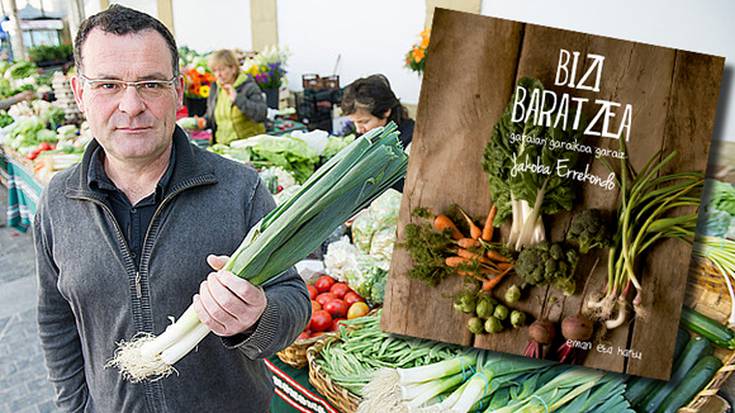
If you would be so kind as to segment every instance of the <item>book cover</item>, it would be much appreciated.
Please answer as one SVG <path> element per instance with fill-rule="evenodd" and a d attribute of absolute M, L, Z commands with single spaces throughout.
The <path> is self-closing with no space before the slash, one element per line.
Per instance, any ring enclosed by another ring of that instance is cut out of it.
<path fill-rule="evenodd" d="M 392 259 L 381 326 L 388 332 L 661 379 L 670 378 L 675 341 L 691 259 L 692 245 L 724 63 L 721 57 L 471 14 L 436 9 L 398 225 L 398 244 Z"/>

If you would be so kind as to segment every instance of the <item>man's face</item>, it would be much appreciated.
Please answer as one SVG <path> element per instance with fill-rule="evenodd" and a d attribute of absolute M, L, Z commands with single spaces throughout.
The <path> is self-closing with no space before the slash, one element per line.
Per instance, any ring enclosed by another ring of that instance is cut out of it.
<path fill-rule="evenodd" d="M 104 86 L 96 90 L 87 82 L 76 76 L 72 79 L 72 87 L 77 103 L 89 122 L 91 131 L 105 151 L 106 155 L 124 163 L 139 164 L 154 160 L 161 156 L 171 143 L 176 111 L 182 104 L 183 94 L 183 81 L 180 77 L 170 86 L 166 86 L 158 96 L 152 97 L 147 93 L 140 94 L 135 87 L 129 86 L 113 94 L 103 93 Z M 171 54 L 163 37 L 155 31 L 151 30 L 120 36 L 94 29 L 88 36 L 82 48 L 82 75 L 89 79 L 101 79 L 131 81 L 152 80 L 170 80 L 174 75 L 171 64 Z"/>

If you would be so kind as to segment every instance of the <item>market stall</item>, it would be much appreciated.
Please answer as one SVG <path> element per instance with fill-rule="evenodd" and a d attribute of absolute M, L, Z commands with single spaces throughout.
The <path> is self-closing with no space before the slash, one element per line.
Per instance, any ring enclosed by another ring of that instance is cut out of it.
<path fill-rule="evenodd" d="M 431 406 L 437 411 L 478 411 L 637 412 L 723 412 L 724 404 L 715 393 L 735 368 L 735 334 L 727 325 L 735 321 L 733 308 L 735 272 L 735 188 L 729 183 L 714 180 L 707 183 L 717 189 L 706 207 L 705 238 L 698 238 L 693 252 L 699 259 L 690 278 L 685 314 L 678 334 L 673 377 L 669 383 L 566 366 L 485 351 L 468 351 L 466 347 L 389 334 L 381 328 L 382 307 L 390 263 L 396 243 L 396 231 L 402 194 L 389 189 L 344 220 L 309 258 L 296 264 L 311 293 L 312 318 L 306 329 L 292 345 L 265 361 L 276 387 L 271 412 L 383 412 Z M 31 224 L 41 192 L 54 174 L 77 163 L 92 135 L 69 106 L 63 107 L 39 102 L 21 104 L 10 111 L 12 123 L 4 128 L 0 156 L 0 181 L 9 191 L 8 223 L 14 228 L 25 233 Z M 272 121 L 266 135 L 210 146 L 211 134 L 205 130 L 190 133 L 193 142 L 227 158 L 254 166 L 280 206 L 290 199 L 312 175 L 352 143 L 356 136 L 337 137 L 320 130 L 309 132 L 286 111 L 281 111 Z M 490 311 L 497 319 L 502 312 L 497 301 L 457 301 L 457 311 L 480 315 Z M 507 329 L 517 327 L 508 313 Z"/>

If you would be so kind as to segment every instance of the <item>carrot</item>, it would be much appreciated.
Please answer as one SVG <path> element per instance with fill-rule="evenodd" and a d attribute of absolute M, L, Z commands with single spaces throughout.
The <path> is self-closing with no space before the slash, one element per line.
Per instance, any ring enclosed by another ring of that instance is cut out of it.
<path fill-rule="evenodd" d="M 494 204 L 489 212 L 484 225 L 481 237 L 484 241 L 491 242 L 494 230 L 493 223 L 497 210 L 496 206 Z"/>
<path fill-rule="evenodd" d="M 460 213 L 461 213 L 467 222 L 470 229 L 470 234 L 472 239 L 476 240 L 481 237 L 482 231 L 465 212 L 460 208 L 459 209 Z"/>
<path fill-rule="evenodd" d="M 496 266 L 501 270 L 506 270 L 513 267 L 513 264 L 508 262 L 501 262 L 496 264 Z"/>
<path fill-rule="evenodd" d="M 482 291 L 489 292 L 501 282 L 503 278 L 505 278 L 512 268 L 507 268 L 507 269 L 495 277 L 491 279 L 484 281 L 482 287 L 481 286 Z"/>
<path fill-rule="evenodd" d="M 461 276 L 470 277 L 471 277 L 483 282 L 484 283 L 487 279 L 484 278 L 472 272 L 468 271 L 457 271 L 457 274 Z"/>
<path fill-rule="evenodd" d="M 508 263 L 512 261 L 510 259 L 495 251 L 491 250 L 489 250 L 486 254 L 487 257 L 492 260 L 497 262 L 501 262 Z"/>
<path fill-rule="evenodd" d="M 478 261 L 484 263 L 490 263 L 491 261 L 487 258 L 479 254 L 474 253 L 468 250 L 460 248 L 457 252 L 457 255 L 464 258 L 471 260 Z"/>
<path fill-rule="evenodd" d="M 442 232 L 446 230 L 450 230 L 452 238 L 456 240 L 460 239 L 465 238 L 453 222 L 448 216 L 442 214 L 438 214 L 435 218 L 433 222 L 433 228 L 437 231 Z"/>
<path fill-rule="evenodd" d="M 457 244 L 462 248 L 467 249 L 480 247 L 480 243 L 476 240 L 471 238 L 461 238 L 463 239 L 458 240 Z"/>
<path fill-rule="evenodd" d="M 450 256 L 445 259 L 445 264 L 451 268 L 455 268 L 463 264 L 471 264 L 470 260 L 466 258 L 458 256 Z"/>

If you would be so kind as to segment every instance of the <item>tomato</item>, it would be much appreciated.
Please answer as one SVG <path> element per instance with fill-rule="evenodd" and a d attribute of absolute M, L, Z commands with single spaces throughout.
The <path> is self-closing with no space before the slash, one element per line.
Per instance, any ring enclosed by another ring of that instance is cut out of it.
<path fill-rule="evenodd" d="M 336 281 L 331 277 L 327 275 L 321 275 L 317 280 L 314 285 L 318 291 L 319 292 L 321 293 L 328 292 L 332 286 Z"/>
<path fill-rule="evenodd" d="M 332 293 L 326 292 L 327 293 L 323 293 L 319 294 L 316 298 L 316 300 L 323 308 L 327 302 L 330 301 L 337 299 Z"/>
<path fill-rule="evenodd" d="M 318 302 L 314 300 L 311 301 L 312 308 L 312 312 L 323 309 L 322 308 L 322 305 Z"/>
<path fill-rule="evenodd" d="M 369 311 L 369 308 L 366 303 L 362 302 L 356 302 L 349 307 L 347 314 L 347 318 L 351 320 L 352 319 L 366 315 Z"/>
<path fill-rule="evenodd" d="M 359 302 L 364 302 L 365 300 L 358 294 L 354 292 L 349 292 L 344 296 L 344 300 L 348 306 L 348 307 L 353 305 L 354 303 Z"/>
<path fill-rule="evenodd" d="M 330 331 L 338 331 L 339 327 L 339 322 L 345 320 L 344 318 L 335 318 L 330 328 Z"/>
<path fill-rule="evenodd" d="M 308 330 L 304 330 L 297 338 L 297 340 L 303 340 L 307 339 L 311 337 L 311 332 Z"/>
<path fill-rule="evenodd" d="M 30 160 L 34 160 L 37 158 L 41 151 L 40 149 L 35 149 L 27 155 L 26 158 Z"/>
<path fill-rule="evenodd" d="M 52 146 L 48 143 L 46 142 L 42 142 L 38 147 L 41 151 L 52 150 Z"/>
<path fill-rule="evenodd" d="M 311 326 L 314 331 L 324 331 L 330 328 L 332 324 L 332 318 L 330 314 L 326 311 L 322 310 L 318 310 L 312 314 L 311 322 Z"/>
<path fill-rule="evenodd" d="M 310 298 L 312 300 L 314 300 L 318 294 L 319 293 L 315 286 L 311 285 L 308 285 L 307 288 L 309 292 Z"/>
<path fill-rule="evenodd" d="M 343 301 L 338 299 L 333 300 L 329 301 L 324 304 L 323 309 L 330 313 L 334 318 L 340 317 L 344 318 L 347 314 L 348 308 L 347 304 Z"/>
<path fill-rule="evenodd" d="M 348 285 L 344 283 L 340 282 L 333 284 L 331 288 L 330 287 L 330 292 L 334 294 L 337 298 L 342 299 L 343 299 L 346 294 L 351 291 Z"/>

